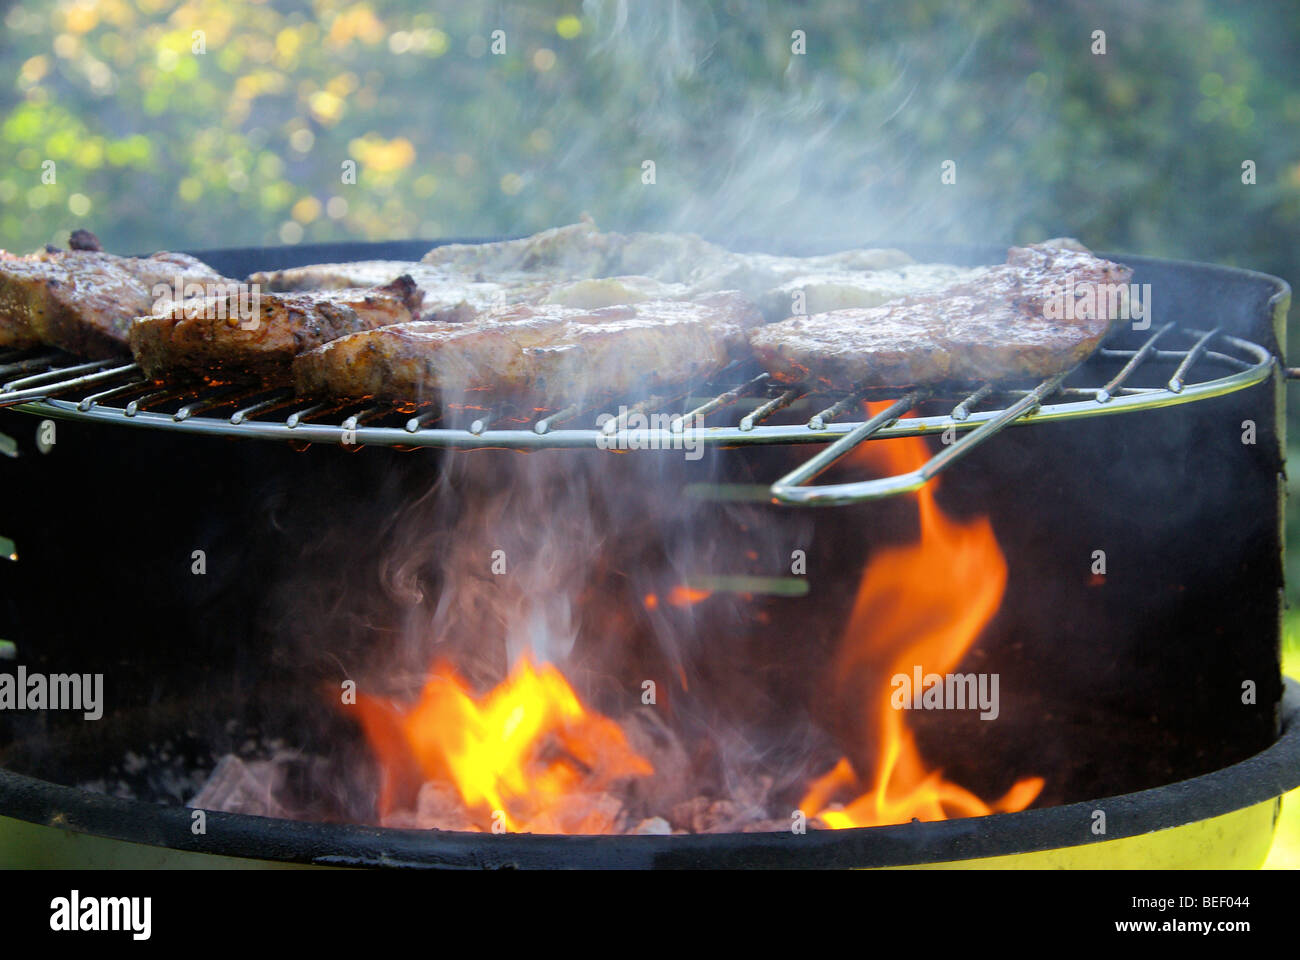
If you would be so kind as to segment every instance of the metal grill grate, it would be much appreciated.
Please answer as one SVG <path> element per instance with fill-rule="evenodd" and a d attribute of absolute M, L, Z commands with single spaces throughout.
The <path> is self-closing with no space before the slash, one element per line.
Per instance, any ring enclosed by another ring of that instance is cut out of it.
<path fill-rule="evenodd" d="M 917 489 L 942 470 L 1007 426 L 1141 411 L 1224 395 L 1267 380 L 1276 361 L 1264 347 L 1219 331 L 1184 329 L 1169 322 L 1125 346 L 1107 344 L 1079 368 L 1035 384 L 981 384 L 962 392 L 864 390 L 846 395 L 827 395 L 802 386 L 779 385 L 744 364 L 731 367 L 715 382 L 680 395 L 541 411 L 373 401 L 350 403 L 295 397 L 291 391 L 226 384 L 190 386 L 160 384 L 144 378 L 136 366 L 117 359 L 85 363 L 58 352 L 40 351 L 0 356 L 0 405 L 40 416 L 211 435 L 341 445 L 354 450 L 364 446 L 533 449 L 556 448 L 679 449 L 686 424 L 704 424 L 690 433 L 693 442 L 720 447 L 798 443 L 831 444 L 770 488 L 775 501 L 799 505 L 835 505 L 881 498 Z M 855 483 L 818 486 L 809 482 L 860 443 L 868 440 L 934 434 L 950 440 L 926 465 L 910 473 Z M 894 400 L 888 407 L 861 421 L 864 400 Z M 611 408 L 623 411 L 597 427 L 597 415 Z M 914 407 L 922 415 L 899 419 Z"/>

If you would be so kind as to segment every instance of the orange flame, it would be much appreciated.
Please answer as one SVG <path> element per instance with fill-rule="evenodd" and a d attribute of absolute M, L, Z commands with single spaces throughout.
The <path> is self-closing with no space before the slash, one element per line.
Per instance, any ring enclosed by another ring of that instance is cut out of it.
<path fill-rule="evenodd" d="M 986 516 L 962 524 L 950 519 L 937 507 L 932 484 L 918 491 L 920 535 L 917 543 L 880 550 L 866 566 L 836 658 L 834 675 L 845 693 L 868 703 L 861 740 L 875 750 L 874 762 L 854 765 L 846 756 L 809 787 L 799 807 L 810 817 L 816 816 L 833 829 L 1018 811 L 1033 803 L 1045 782 L 1040 778 L 1023 779 L 991 805 L 926 766 L 902 712 L 891 704 L 891 679 L 898 674 L 912 675 L 917 664 L 927 673 L 946 674 L 957 666 L 999 607 L 1006 587 L 1007 565 Z M 871 442 L 862 447 L 856 463 L 901 472 L 917 469 L 929 455 L 920 437 Z"/>
<path fill-rule="evenodd" d="M 520 659 L 507 678 L 489 692 L 477 697 L 450 667 L 436 664 L 417 703 L 406 707 L 373 698 L 357 698 L 362 724 L 381 765 L 380 814 L 412 805 L 412 793 L 423 781 L 453 785 L 470 828 L 485 831 L 496 825 L 512 832 L 611 833 L 618 810 L 594 801 L 618 781 L 654 773 L 652 765 L 630 747 L 620 726 L 612 720 L 585 708 L 563 675 L 551 664 L 536 666 L 526 657 Z"/>

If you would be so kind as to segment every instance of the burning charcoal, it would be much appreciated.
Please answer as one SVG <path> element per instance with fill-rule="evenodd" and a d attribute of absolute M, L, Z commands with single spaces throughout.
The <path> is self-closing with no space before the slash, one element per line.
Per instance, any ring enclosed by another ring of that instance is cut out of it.
<path fill-rule="evenodd" d="M 573 834 L 586 833 L 612 833 L 623 809 L 623 801 L 610 793 L 575 793 L 554 798 L 541 813 L 535 816 L 521 828 L 521 832 Z"/>
<path fill-rule="evenodd" d="M 126 752 L 122 766 L 125 771 L 133 774 L 145 769 L 148 763 L 146 758 L 132 751 Z"/>
<path fill-rule="evenodd" d="M 410 810 L 401 810 L 392 812 L 380 818 L 380 826 L 392 829 L 425 829 L 418 821 L 417 812 Z"/>
<path fill-rule="evenodd" d="M 761 774 L 743 779 L 733 788 L 732 803 L 734 812 L 725 829 L 732 831 L 749 831 L 754 823 L 771 823 L 768 800 L 773 789 L 774 779 L 771 775 Z M 788 829 L 789 822 L 781 819 L 775 829 Z M 773 829 L 769 826 L 757 829 Z"/>
<path fill-rule="evenodd" d="M 709 805 L 697 819 L 695 829 L 697 833 L 718 832 L 724 832 L 730 830 L 739 818 L 741 809 L 737 803 L 731 800 L 724 799 L 715 801 Z"/>
<path fill-rule="evenodd" d="M 707 807 L 709 802 L 708 797 L 698 796 L 674 806 L 671 811 L 670 819 L 675 826 L 688 832 L 694 832 L 694 824 L 698 815 Z"/>
<path fill-rule="evenodd" d="M 726 799 L 714 799 L 703 796 L 699 796 L 675 806 L 672 811 L 672 820 L 674 824 L 684 827 L 693 833 L 706 833 L 725 832 L 734 829 L 734 825 L 740 817 L 741 809 L 734 801 Z"/>
<path fill-rule="evenodd" d="M 660 817 L 653 817 L 641 821 L 633 831 L 630 832 L 636 835 L 671 835 L 672 829 L 668 821 Z"/>
<path fill-rule="evenodd" d="M 757 808 L 761 811 L 765 811 L 774 783 L 774 778 L 767 774 L 759 774 L 752 777 L 742 779 L 735 786 L 733 790 L 733 797 L 740 806 Z"/>
<path fill-rule="evenodd" d="M 458 831 L 475 831 L 483 828 L 473 821 L 467 812 L 457 790 L 450 783 L 430 781 L 423 784 L 419 790 L 414 825 L 420 829 L 432 829 Z"/>
<path fill-rule="evenodd" d="M 188 805 L 193 808 L 263 816 L 284 818 L 289 815 L 275 798 L 282 779 L 282 768 L 276 764 L 260 761 L 247 764 L 234 754 L 228 754 L 222 758 L 204 786 Z"/>
<path fill-rule="evenodd" d="M 666 725 L 659 710 L 652 707 L 644 707 L 623 716 L 621 724 L 630 746 L 653 766 L 655 772 L 652 777 L 639 778 L 628 785 L 628 807 L 649 812 L 671 810 L 673 806 L 687 799 L 691 778 L 690 762 L 675 733 Z"/>
<path fill-rule="evenodd" d="M 318 819 L 332 816 L 346 802 L 338 785 L 337 769 L 323 757 L 307 755 L 283 747 L 275 750 L 267 763 L 280 767 L 276 799 L 293 819 Z"/>

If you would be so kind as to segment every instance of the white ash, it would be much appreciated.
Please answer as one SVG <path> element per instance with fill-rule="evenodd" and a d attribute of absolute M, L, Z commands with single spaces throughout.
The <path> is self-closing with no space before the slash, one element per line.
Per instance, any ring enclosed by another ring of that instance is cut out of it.
<path fill-rule="evenodd" d="M 191 729 L 181 735 L 128 750 L 99 777 L 76 783 L 79 789 L 126 799 L 177 805 L 184 805 L 204 788 L 225 754 L 212 749 Z M 278 738 L 261 738 L 255 734 L 245 738 L 240 748 L 240 758 L 248 760 L 267 759 L 286 749 L 284 741 Z M 229 735 L 240 732 L 240 723 L 232 719 L 226 728 Z"/>
<path fill-rule="evenodd" d="M 673 832 L 671 824 L 666 820 L 661 817 L 654 817 L 643 820 L 631 833 L 639 835 L 668 835 Z"/>

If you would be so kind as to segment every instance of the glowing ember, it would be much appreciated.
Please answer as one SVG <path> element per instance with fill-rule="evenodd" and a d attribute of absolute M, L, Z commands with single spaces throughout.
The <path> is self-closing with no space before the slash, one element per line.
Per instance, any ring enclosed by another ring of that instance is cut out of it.
<path fill-rule="evenodd" d="M 712 596 L 712 591 L 693 588 L 683 585 L 676 585 L 669 592 L 666 598 L 667 603 L 672 606 L 679 607 L 693 606 L 707 599 Z M 653 610 L 657 608 L 660 602 L 658 595 L 651 593 L 644 596 L 644 603 L 647 609 Z"/>
<path fill-rule="evenodd" d="M 449 666 L 435 666 L 418 702 L 406 708 L 374 698 L 357 698 L 363 726 L 380 762 L 383 784 L 380 800 L 381 815 L 409 804 L 411 788 L 421 783 L 454 786 L 456 810 L 446 813 L 447 828 L 548 833 L 601 833 L 613 831 L 621 803 L 602 796 L 627 778 L 652 775 L 654 767 L 630 747 L 622 730 L 613 720 L 587 709 L 558 669 L 548 663 L 537 666 L 523 657 L 501 684 L 477 698 Z"/>
<path fill-rule="evenodd" d="M 917 665 L 927 674 L 947 674 L 960 662 L 999 607 L 1006 585 L 1007 565 L 986 517 L 958 524 L 937 508 L 932 484 L 919 490 L 920 537 L 917 543 L 878 551 L 864 572 L 833 669 L 840 694 L 867 704 L 861 740 L 876 750 L 870 770 L 857 770 L 847 757 L 811 785 L 799 808 L 835 829 L 1024 810 L 1035 799 L 1045 782 L 1040 778 L 1023 779 L 991 805 L 941 776 L 941 771 L 927 769 L 901 711 L 891 704 L 892 678 L 899 673 L 912 676 Z M 903 438 L 865 444 L 857 463 L 901 472 L 919 467 L 929 455 L 921 438 Z"/>

